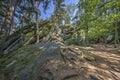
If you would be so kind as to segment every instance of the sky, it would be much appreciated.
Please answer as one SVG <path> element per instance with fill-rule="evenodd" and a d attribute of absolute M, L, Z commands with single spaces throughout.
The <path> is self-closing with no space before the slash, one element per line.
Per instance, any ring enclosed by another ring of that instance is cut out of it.
<path fill-rule="evenodd" d="M 43 6 L 43 4 L 40 4 L 39 8 L 41 12 L 40 20 L 41 19 L 46 19 L 50 17 L 54 11 L 54 6 L 51 1 L 48 8 L 46 11 L 46 13 L 44 13 Z M 77 4 L 79 0 L 65 0 L 65 4 L 67 5 L 73 3 Z"/>

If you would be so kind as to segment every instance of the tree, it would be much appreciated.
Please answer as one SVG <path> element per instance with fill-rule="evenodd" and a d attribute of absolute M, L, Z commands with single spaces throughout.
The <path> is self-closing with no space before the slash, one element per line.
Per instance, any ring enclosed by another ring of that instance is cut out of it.
<path fill-rule="evenodd" d="M 17 19 L 19 22 L 21 18 L 20 16 L 22 16 L 22 18 L 29 20 L 25 15 L 29 14 L 32 15 L 29 13 L 34 11 L 34 7 L 33 2 L 34 4 L 33 0 L 17 0 L 19 1 L 13 0 L 8 0 L 10 1 L 6 0 L 3 0 L 5 1 L 0 1 L 0 5 L 2 6 L 2 13 L 5 13 L 2 15 L 1 16 L 3 22 L 1 28 L 1 34 L 2 32 L 1 37 L 2 35 L 1 39 L 1 43 L 0 44 L 1 44 L 0 48 L 0 52 L 3 53 L 6 39 L 7 39 L 7 35 L 8 37 L 12 31 L 11 29 L 12 29 L 14 23 L 15 23 L 17 22 L 13 19 Z M 23 21 L 22 25 L 24 23 Z"/>
<path fill-rule="evenodd" d="M 36 24 L 35 31 L 35 35 L 36 43 L 39 43 L 39 30 L 38 19 L 39 15 L 38 10 L 36 13 Z M 35 5 L 36 10 L 38 9 L 40 2 L 37 0 L 36 1 L 36 7 Z"/>
<path fill-rule="evenodd" d="M 118 32 L 119 28 L 118 24 L 119 22 L 120 16 L 119 12 L 120 14 L 120 7 L 117 5 L 120 5 L 120 2 L 118 1 L 110 0 L 112 1 L 106 0 L 108 1 L 103 1 L 101 5 L 99 7 L 100 12 L 102 16 L 106 16 L 102 18 L 104 18 L 103 21 L 105 21 L 101 23 L 105 25 L 110 28 L 108 29 L 113 32 L 115 32 L 111 34 L 114 34 L 114 41 L 115 47 L 117 43 L 118 45 L 119 41 L 119 37 Z"/>
<path fill-rule="evenodd" d="M 3 4 L 7 5 L 6 7 L 8 8 L 8 12 L 7 13 L 4 21 L 3 22 L 2 29 L 1 27 L 2 37 L 3 35 L 2 39 L 2 43 L 0 47 L 0 52 L 3 53 L 4 46 L 6 39 L 6 38 L 9 34 L 10 32 L 10 28 L 12 21 L 13 17 L 13 13 L 14 13 L 17 1 L 15 0 L 11 0 L 9 1 L 5 1 L 5 4 L 3 1 Z M 2 1 L 1 0 L 1 2 L 2 2 Z M 13 4 L 13 2 L 14 2 L 14 3 Z M 9 4 L 10 5 L 8 5 L 8 4 Z"/>
<path fill-rule="evenodd" d="M 71 3 L 72 4 L 66 5 L 65 9 L 66 13 L 65 16 L 64 14 L 66 21 L 65 19 L 65 23 L 70 24 L 70 22 L 71 22 L 73 17 L 74 17 L 75 12 L 77 9 L 76 5 Z"/>
<path fill-rule="evenodd" d="M 85 40 L 86 44 L 88 40 L 87 38 L 89 38 L 89 40 L 93 34 L 95 36 L 93 37 L 92 37 L 93 39 L 96 35 L 96 37 L 101 38 L 99 37 L 103 37 L 106 44 L 106 39 L 109 34 L 113 34 L 113 31 L 116 31 L 114 32 L 115 34 L 115 43 L 119 43 L 118 38 L 118 32 L 117 32 L 119 27 L 114 27 L 118 25 L 115 24 L 118 24 L 119 20 L 119 9 L 120 9 L 118 5 L 120 4 L 120 2 L 118 1 L 110 0 L 112 1 L 108 0 L 102 0 L 104 1 L 98 0 L 80 0 L 78 4 L 78 11 L 76 15 L 77 18 L 80 18 L 78 19 L 80 23 L 79 22 L 79 27 L 80 25 L 81 29 L 84 29 L 85 35 Z M 94 31 L 97 31 L 97 34 L 94 33 Z"/>

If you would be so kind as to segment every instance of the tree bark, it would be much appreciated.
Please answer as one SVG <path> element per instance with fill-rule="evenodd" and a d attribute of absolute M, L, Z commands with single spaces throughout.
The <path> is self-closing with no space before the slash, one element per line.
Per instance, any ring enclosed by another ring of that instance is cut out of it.
<path fill-rule="evenodd" d="M 117 23 L 115 23 L 116 27 L 115 25 L 115 38 L 114 43 L 114 47 L 117 47 L 117 45 L 119 42 L 119 40 L 118 29 Z"/>
<path fill-rule="evenodd" d="M 88 26 L 86 26 L 85 31 L 85 44 L 88 44 L 89 43 L 88 36 Z"/>
<path fill-rule="evenodd" d="M 2 54 L 4 52 L 3 48 L 4 50 L 4 45 L 7 37 L 9 34 L 10 27 L 12 22 L 13 15 L 15 8 L 16 4 L 16 0 L 10 0 L 10 2 L 8 8 L 9 8 L 7 14 L 5 18 L 5 20 L 2 26 L 2 31 L 3 35 L 2 33 L 3 37 L 2 38 L 1 37 L 2 41 L 0 48 L 0 53 Z"/>
<path fill-rule="evenodd" d="M 35 35 L 36 43 L 39 43 L 39 28 L 38 25 L 39 27 L 38 23 L 38 19 L 39 15 L 37 11 L 36 14 L 36 22 L 35 31 Z M 36 9 L 38 9 L 39 5 L 39 1 L 36 1 Z"/>

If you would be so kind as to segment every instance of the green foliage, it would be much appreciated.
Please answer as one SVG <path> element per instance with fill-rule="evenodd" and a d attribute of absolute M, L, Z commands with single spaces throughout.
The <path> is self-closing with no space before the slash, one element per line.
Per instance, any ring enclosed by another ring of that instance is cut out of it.
<path fill-rule="evenodd" d="M 80 20 L 80 24 L 77 25 L 80 27 L 82 27 L 80 28 L 86 31 L 86 26 L 88 29 L 88 35 L 85 36 L 87 37 L 91 40 L 90 41 L 94 40 L 93 42 L 95 41 L 102 36 L 102 37 L 106 37 L 110 34 L 113 34 L 114 36 L 114 33 L 116 26 L 113 26 L 117 23 L 118 24 L 120 17 L 120 2 L 118 1 L 110 0 L 106 1 L 96 0 L 80 0 L 78 4 L 78 9 L 79 9 L 77 14 L 75 14 L 80 16 L 78 17 Z"/>

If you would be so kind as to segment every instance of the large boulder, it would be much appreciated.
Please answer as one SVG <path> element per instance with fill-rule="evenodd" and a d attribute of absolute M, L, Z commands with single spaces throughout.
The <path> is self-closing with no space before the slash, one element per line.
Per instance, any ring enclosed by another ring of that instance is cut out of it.
<path fill-rule="evenodd" d="M 39 76 L 40 68 L 46 61 L 56 56 L 59 56 L 59 45 L 57 44 L 55 44 L 47 42 L 45 44 L 44 42 L 42 43 L 29 46 L 25 46 L 13 52 L 8 55 L 8 54 L 6 55 L 2 58 L 0 60 L 1 65 L 0 66 L 2 69 L 0 70 L 4 75 L 6 79 L 7 80 L 8 80 L 9 77 L 9 80 L 15 80 L 13 79 L 22 80 L 37 80 L 38 76 Z M 3 75 L 2 76 L 3 78 Z M 34 79 L 31 79 L 32 78 Z"/>
<path fill-rule="evenodd" d="M 83 67 L 84 60 L 82 57 L 86 58 L 85 59 L 90 61 L 92 58 L 92 60 L 94 59 L 87 54 L 84 50 L 70 46 L 67 46 L 59 42 L 55 42 L 43 41 L 43 42 L 36 44 L 24 46 L 15 51 L 5 55 L 1 58 L 0 59 L 0 80 L 91 80 L 86 77 L 85 77 L 87 68 Z M 82 53 L 83 51 L 84 53 L 84 54 Z M 80 55 L 82 54 L 83 56 Z"/>
<path fill-rule="evenodd" d="M 37 44 L 25 46 L 9 54 L 4 55 L 0 60 L 0 80 L 61 80 L 68 76 L 72 75 L 73 77 L 77 77 L 77 73 L 76 72 L 72 67 L 65 64 L 63 59 L 60 53 L 61 53 L 61 47 L 59 47 L 63 44 L 51 42 L 42 42 Z"/>

